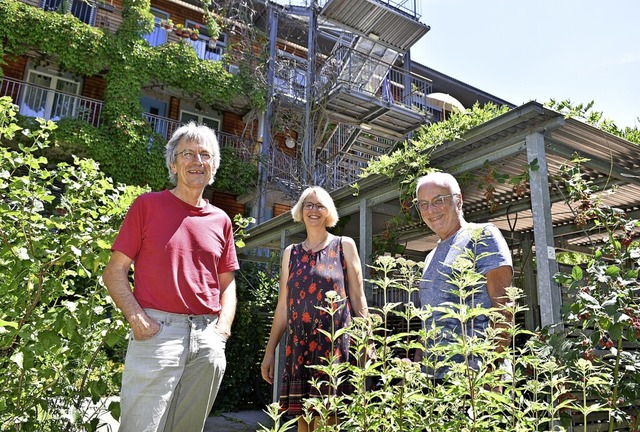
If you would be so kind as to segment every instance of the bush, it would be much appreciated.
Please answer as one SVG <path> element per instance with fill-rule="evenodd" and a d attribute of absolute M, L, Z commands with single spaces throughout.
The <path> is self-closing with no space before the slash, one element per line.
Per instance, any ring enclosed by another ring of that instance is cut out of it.
<path fill-rule="evenodd" d="M 116 187 L 101 174 L 95 161 L 75 158 L 72 164 L 60 163 L 55 169 L 47 168 L 47 159 L 41 155 L 48 145 L 48 137 L 56 125 L 39 119 L 34 130 L 20 130 L 16 123 L 16 109 L 9 98 L 0 98 L 0 215 L 0 260 L 3 270 L 0 286 L 0 368 L 4 371 L 0 378 L 3 395 L 0 405 L 0 429 L 51 431 L 96 430 L 98 423 L 96 412 L 87 411 L 88 402 L 100 405 L 104 397 L 115 393 L 119 385 L 120 367 L 106 357 L 105 347 L 114 346 L 127 331 L 121 319 L 112 317 L 112 304 L 98 277 L 110 254 L 109 247 L 132 199 L 143 191 L 138 188 Z M 15 140 L 21 133 L 19 150 L 9 150 L 6 142 Z"/>
<path fill-rule="evenodd" d="M 278 285 L 278 280 L 267 273 L 267 269 L 264 265 L 248 262 L 241 262 L 241 268 L 236 274 L 236 278 L 238 297 L 238 305 L 232 329 L 232 336 L 227 345 L 226 355 L 227 359 L 227 369 L 213 409 L 214 412 L 225 412 L 236 411 L 250 407 L 254 408 L 262 408 L 271 402 L 271 387 L 261 379 L 260 366 L 264 352 L 273 310 L 277 301 Z"/>
<path fill-rule="evenodd" d="M 511 322 L 504 322 L 513 343 L 503 351 L 498 352 L 499 333 L 489 327 L 483 337 L 456 336 L 450 345 L 428 343 L 438 339 L 441 329 L 435 325 L 415 330 L 412 321 L 429 322 L 434 309 L 418 309 L 413 304 L 389 303 L 378 309 L 371 308 L 368 319 L 355 318 L 349 330 L 352 337 L 352 355 L 359 359 L 368 352 L 367 360 L 359 365 L 335 362 L 331 357 L 320 368 L 326 375 L 326 380 L 311 385 L 335 389 L 346 376 L 356 390 L 351 395 L 308 399 L 305 403 L 305 419 L 310 422 L 313 415 L 317 416 L 318 431 L 424 431 L 431 432 L 460 431 L 544 431 L 591 430 L 597 421 L 601 430 L 637 430 L 638 386 L 640 375 L 638 288 L 637 270 L 640 265 L 640 249 L 627 240 L 639 221 L 622 219 L 622 214 L 591 202 L 589 218 L 598 217 L 611 231 L 612 235 L 601 250 L 596 251 L 585 281 L 582 273 L 575 269 L 572 275 L 558 276 L 579 290 L 565 316 L 566 328 L 545 329 L 535 333 L 520 328 L 515 318 L 525 310 L 519 303 L 522 291 L 514 287 L 507 288 L 507 315 L 496 310 L 468 306 L 463 300 L 474 293 L 473 282 L 482 277 L 473 271 L 476 258 L 470 250 L 455 268 L 456 277 L 451 281 L 459 289 L 460 303 L 443 305 L 435 309 L 456 320 L 463 330 L 478 315 L 488 315 L 496 323 L 511 315 Z M 394 290 L 415 291 L 421 265 L 405 258 L 378 257 L 373 267 L 376 277 L 372 282 L 383 292 Z M 293 424 L 283 424 L 277 403 L 268 407 L 275 425 L 271 431 L 287 431 Z M 341 299 L 327 298 L 326 313 L 331 314 L 344 305 Z M 413 362 L 413 352 L 426 344 L 431 350 L 420 362 Z M 436 382 L 431 371 L 447 367 L 444 383 Z M 482 359 L 480 366 L 474 369 L 466 366 L 471 356 Z M 463 358 L 461 363 L 453 361 L 454 355 Z"/>

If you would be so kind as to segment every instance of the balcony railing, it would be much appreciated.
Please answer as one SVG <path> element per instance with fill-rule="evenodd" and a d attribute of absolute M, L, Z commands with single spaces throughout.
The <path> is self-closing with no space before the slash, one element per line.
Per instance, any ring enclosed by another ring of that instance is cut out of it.
<path fill-rule="evenodd" d="M 103 102 L 101 101 L 58 91 L 17 80 L 5 77 L 0 80 L 0 96 L 10 96 L 19 107 L 19 113 L 26 116 L 42 118 L 55 121 L 65 118 L 81 119 L 95 126 L 99 126 Z"/>
<path fill-rule="evenodd" d="M 420 11 L 420 4 L 421 0 L 374 0 L 374 2 L 386 6 L 400 10 L 413 17 L 419 18 L 421 14 Z M 308 7 L 313 3 L 322 8 L 330 0 L 317 0 L 314 2 L 311 0 L 275 0 L 275 3 L 282 5 Z"/>
<path fill-rule="evenodd" d="M 249 161 L 253 159 L 259 148 L 256 141 L 238 136 L 219 131 L 216 131 L 220 147 L 223 148 L 233 148 L 241 159 L 245 161 Z M 148 113 L 144 113 L 144 118 L 151 126 L 153 130 L 161 135 L 166 139 L 170 139 L 173 134 L 183 123 L 177 120 L 164 117 Z"/>
<path fill-rule="evenodd" d="M 216 40 L 201 35 L 196 41 L 189 38 L 183 38 L 184 41 L 191 44 L 199 59 L 203 60 L 220 61 L 224 60 L 225 47 L 218 44 Z M 150 34 L 143 35 L 143 39 L 147 41 L 153 47 L 161 45 L 168 42 L 170 40 L 168 36 L 172 31 L 161 27 L 159 23 L 156 21 L 154 29 Z"/>
<path fill-rule="evenodd" d="M 96 2 L 92 0 L 73 0 L 68 2 L 61 0 L 43 0 L 41 3 L 41 8 L 46 11 L 53 11 L 65 13 L 65 12 L 69 12 L 86 24 L 95 25 L 96 17 Z M 61 8 L 66 8 L 65 10 L 61 10 Z"/>
<path fill-rule="evenodd" d="M 77 96 L 31 84 L 22 81 L 4 77 L 0 81 L 0 96 L 10 96 L 19 107 L 19 114 L 31 117 L 39 117 L 49 120 L 57 121 L 63 118 L 71 118 L 83 120 L 95 126 L 99 126 L 103 102 L 98 100 Z M 251 160 L 256 155 L 256 141 L 217 131 L 220 147 L 230 147 L 235 149 L 239 157 L 246 161 Z M 176 120 L 151 114 L 145 112 L 144 116 L 146 120 L 157 133 L 168 139 L 182 123 Z"/>
<path fill-rule="evenodd" d="M 408 71 L 375 59 L 363 53 L 356 51 L 349 47 L 341 47 L 336 50 L 333 55 L 326 60 L 321 69 L 318 81 L 322 89 L 330 89 L 339 83 L 349 91 L 356 91 L 370 95 L 387 104 L 402 106 L 409 109 L 424 111 L 429 111 L 426 97 L 432 90 L 431 80 Z"/>

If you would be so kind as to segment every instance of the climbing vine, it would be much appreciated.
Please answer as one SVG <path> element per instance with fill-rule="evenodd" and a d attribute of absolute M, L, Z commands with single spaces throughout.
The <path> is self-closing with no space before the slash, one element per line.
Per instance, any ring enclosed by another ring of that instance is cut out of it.
<path fill-rule="evenodd" d="M 399 179 L 402 201 L 412 201 L 417 179 L 432 170 L 429 160 L 432 150 L 443 143 L 460 139 L 465 132 L 508 111 L 508 107 L 504 106 L 500 107 L 490 103 L 482 107 L 477 103 L 465 113 L 456 112 L 449 116 L 446 120 L 426 126 L 417 131 L 414 138 L 405 142 L 397 149 L 388 155 L 384 155 L 369 164 L 363 173 L 364 177 L 375 174 L 384 175 L 390 178 Z"/>
<path fill-rule="evenodd" d="M 84 76 L 103 75 L 106 83 L 100 128 L 73 122 L 67 123 L 79 128 L 63 127 L 53 133 L 53 140 L 63 147 L 77 148 L 80 142 L 87 143 L 86 153 L 101 163 L 101 168 L 115 180 L 129 184 L 148 185 L 155 190 L 166 186 L 166 170 L 163 156 L 164 138 L 154 134 L 149 124 L 143 120 L 140 99 L 142 86 L 155 79 L 209 105 L 230 104 L 239 100 L 259 109 L 265 106 L 265 91 L 250 73 L 230 74 L 225 68 L 223 62 L 205 61 L 199 59 L 190 45 L 184 42 L 164 44 L 156 47 L 149 46 L 142 37 L 152 31 L 154 23 L 149 0 L 124 0 L 122 7 L 122 24 L 115 33 L 87 25 L 72 15 L 45 11 L 15 0 L 0 0 L 0 53 L 4 56 L 21 56 L 33 51 L 37 53 L 36 61 L 46 62 L 52 57 L 62 70 Z M 219 21 L 211 11 L 202 11 L 212 32 L 219 32 Z"/>

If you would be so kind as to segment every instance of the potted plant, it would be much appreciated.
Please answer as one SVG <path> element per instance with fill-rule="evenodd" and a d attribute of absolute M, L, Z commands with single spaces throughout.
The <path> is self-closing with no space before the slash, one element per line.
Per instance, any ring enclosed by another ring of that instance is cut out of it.
<path fill-rule="evenodd" d="M 196 28 L 190 29 L 190 36 L 189 34 L 190 39 L 195 41 L 198 40 L 199 34 L 199 26 L 194 27 Z"/>
<path fill-rule="evenodd" d="M 165 30 L 169 30 L 169 31 L 173 29 L 174 25 L 173 21 L 170 19 L 163 19 L 161 22 L 161 28 L 162 26 Z"/>
<path fill-rule="evenodd" d="M 184 25 L 180 24 L 176 24 L 174 28 L 174 33 L 175 31 L 176 36 L 183 36 L 184 29 Z"/>

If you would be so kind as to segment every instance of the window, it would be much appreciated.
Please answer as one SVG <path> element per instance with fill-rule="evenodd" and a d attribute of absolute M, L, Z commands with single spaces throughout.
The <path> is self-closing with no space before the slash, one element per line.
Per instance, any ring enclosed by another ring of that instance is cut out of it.
<path fill-rule="evenodd" d="M 145 117 L 150 124 L 154 131 L 166 137 L 170 136 L 169 132 L 171 129 L 171 121 L 165 117 L 167 105 L 166 103 L 149 97 L 142 97 L 141 102 L 145 115 Z"/>
<path fill-rule="evenodd" d="M 306 60 L 302 59 L 279 58 L 278 60 L 279 66 L 275 73 L 274 82 L 274 87 L 280 92 L 284 94 L 303 101 L 305 100 L 306 78 Z"/>
<path fill-rule="evenodd" d="M 180 118 L 181 123 L 185 124 L 189 122 L 189 121 L 193 121 L 199 124 L 203 124 L 207 126 L 216 131 L 220 131 L 220 120 L 218 119 L 208 117 L 198 114 L 186 111 L 182 111 Z"/>
<path fill-rule="evenodd" d="M 56 121 L 64 117 L 76 117 L 78 113 L 78 96 L 80 88 L 80 84 L 71 80 L 32 70 L 28 74 L 27 83 L 20 105 L 20 114 L 32 117 L 41 117 L 45 119 Z"/>
<path fill-rule="evenodd" d="M 163 44 L 167 42 L 167 31 L 160 26 L 160 21 L 169 19 L 169 14 L 163 11 L 151 8 L 151 12 L 154 16 L 154 30 L 150 33 L 142 37 L 153 47 Z"/>
<path fill-rule="evenodd" d="M 227 34 L 221 32 L 219 35 L 217 40 L 210 37 L 207 27 L 193 21 L 186 20 L 185 27 L 194 27 L 199 26 L 199 31 L 198 40 L 189 40 L 200 59 L 205 60 L 221 61 L 227 47 Z"/>

